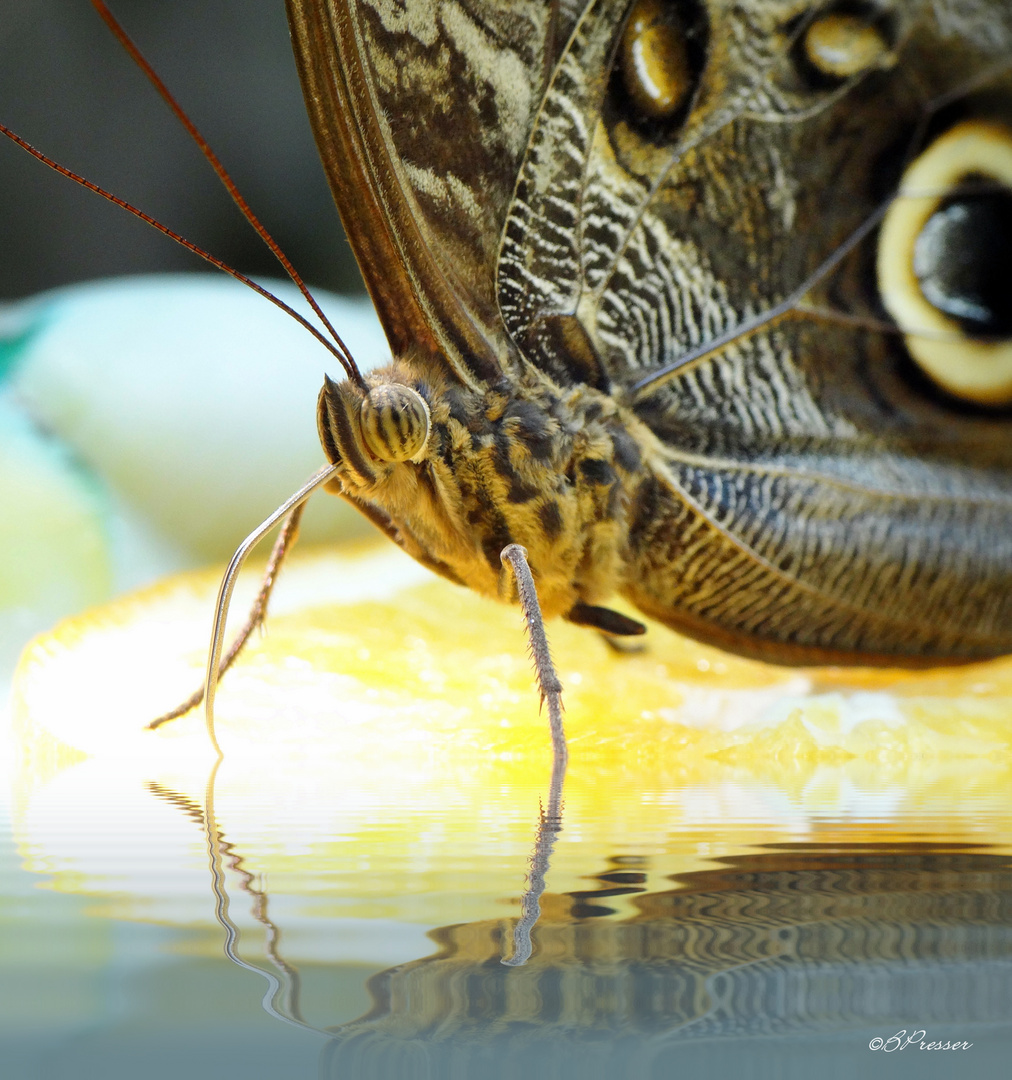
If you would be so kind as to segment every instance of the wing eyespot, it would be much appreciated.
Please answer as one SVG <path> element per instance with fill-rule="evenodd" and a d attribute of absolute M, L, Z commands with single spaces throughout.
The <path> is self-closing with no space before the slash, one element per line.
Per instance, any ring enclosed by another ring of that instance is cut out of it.
<path fill-rule="evenodd" d="M 683 30 L 666 17 L 665 5 L 659 0 L 637 0 L 630 13 L 622 39 L 620 64 L 626 90 L 635 107 L 646 117 L 656 120 L 668 120 L 681 108 L 692 86 L 692 76 Z"/>
<path fill-rule="evenodd" d="M 892 58 L 889 41 L 884 29 L 871 14 L 848 11 L 833 11 L 814 19 L 805 30 L 802 41 L 805 60 L 824 77 L 831 80 L 847 80 L 872 69 L 890 65 Z"/>
<path fill-rule="evenodd" d="M 614 95 L 621 116 L 628 122 L 659 138 L 684 118 L 705 59 L 705 13 L 693 2 L 676 3 L 671 0 L 633 0 L 618 47 L 614 73 Z"/>
<path fill-rule="evenodd" d="M 904 172 L 898 195 L 884 219 L 879 235 L 876 267 L 880 300 L 902 333 L 908 354 L 930 380 L 950 395 L 979 405 L 1004 406 L 1012 403 L 1012 129 L 991 121 L 973 120 L 959 123 L 933 141 Z"/>

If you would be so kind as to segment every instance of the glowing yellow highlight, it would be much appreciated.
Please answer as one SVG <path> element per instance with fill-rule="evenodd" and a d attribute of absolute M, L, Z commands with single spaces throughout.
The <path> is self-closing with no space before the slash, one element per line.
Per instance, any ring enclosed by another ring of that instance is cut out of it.
<path fill-rule="evenodd" d="M 435 579 L 390 546 L 297 556 L 283 573 L 268 631 L 221 684 L 217 732 L 225 753 L 215 790 L 215 819 L 247 871 L 268 881 L 271 896 L 286 909 L 286 927 L 302 926 L 307 952 L 325 947 L 311 929 L 334 919 L 385 919 L 428 926 L 514 913 L 549 772 L 547 722 L 540 716 L 519 613 Z M 1012 827 L 1012 661 L 920 672 L 784 669 L 734 658 L 651 625 L 645 652 L 619 656 L 593 633 L 555 621 L 548 627 L 564 688 L 570 755 L 564 823 L 550 871 L 550 892 L 580 889 L 613 855 L 642 856 L 661 874 L 682 873 L 755 843 L 946 838 L 986 844 Z M 14 716 L 21 758 L 14 823 L 27 865 L 53 875 L 55 887 L 104 897 L 100 911 L 126 917 L 174 921 L 181 908 L 167 898 L 191 881 L 193 920 L 211 922 L 201 811 L 211 755 L 199 713 L 149 733 L 143 725 L 201 681 L 216 573 L 181 577 L 66 622 L 28 647 L 15 680 Z M 237 613 L 256 586 L 255 571 L 239 586 Z"/>

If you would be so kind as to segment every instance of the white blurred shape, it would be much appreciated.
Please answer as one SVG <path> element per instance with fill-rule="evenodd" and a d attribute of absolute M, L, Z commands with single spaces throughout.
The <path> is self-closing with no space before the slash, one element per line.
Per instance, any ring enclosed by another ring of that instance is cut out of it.
<path fill-rule="evenodd" d="M 232 279 L 207 275 L 158 275 L 92 283 L 47 293 L 5 313 L 7 326 L 19 325 L 23 339 L 10 380 L 15 394 L 36 424 L 57 436 L 118 497 L 137 526 L 126 530 L 125 543 L 148 531 L 178 546 L 189 563 L 226 557 L 248 532 L 325 461 L 316 432 L 315 404 L 325 371 L 342 378 L 338 363 L 294 320 Z M 388 361 L 389 350 L 369 301 L 319 293 L 321 303 L 363 369 Z M 302 536 L 319 542 L 359 530 L 357 515 L 331 496 L 320 495 L 307 516 Z M 292 285 L 267 281 L 266 287 L 305 313 L 307 307 Z"/>

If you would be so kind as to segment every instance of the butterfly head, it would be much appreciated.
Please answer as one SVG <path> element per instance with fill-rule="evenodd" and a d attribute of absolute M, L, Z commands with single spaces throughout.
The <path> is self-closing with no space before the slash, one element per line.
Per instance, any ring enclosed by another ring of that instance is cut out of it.
<path fill-rule="evenodd" d="M 364 492 L 373 489 L 389 477 L 397 465 L 407 462 L 419 463 L 426 457 L 432 426 L 429 404 L 417 389 L 398 378 L 399 372 L 388 370 L 370 378 L 363 388 L 350 381 L 339 383 L 327 378 L 318 400 L 318 425 L 321 441 L 329 460 L 342 465 L 342 489 Z"/>
<path fill-rule="evenodd" d="M 545 615 L 568 613 L 578 604 L 595 604 L 616 588 L 629 521 L 626 509 L 641 475 L 641 450 L 626 424 L 639 428 L 610 397 L 585 389 L 564 392 L 535 370 L 513 383 L 473 390 L 429 374 L 423 376 L 407 361 L 367 375 L 366 386 L 328 380 L 320 395 L 318 417 L 321 440 L 328 459 L 339 468 L 329 488 L 357 507 L 412 556 L 444 576 L 494 597 L 504 588 L 500 551 L 513 542 L 526 547 Z"/>

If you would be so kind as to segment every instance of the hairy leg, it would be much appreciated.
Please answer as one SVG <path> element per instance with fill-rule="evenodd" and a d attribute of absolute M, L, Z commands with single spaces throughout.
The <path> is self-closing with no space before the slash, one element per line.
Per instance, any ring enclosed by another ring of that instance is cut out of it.
<path fill-rule="evenodd" d="M 563 727 L 562 687 L 552 661 L 535 584 L 527 560 L 527 552 L 520 544 L 510 544 L 501 551 L 502 564 L 510 566 L 516 581 L 520 604 L 525 620 L 542 703 L 547 701 L 553 752 L 555 759 L 565 764 L 568 754 Z"/>

